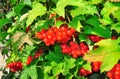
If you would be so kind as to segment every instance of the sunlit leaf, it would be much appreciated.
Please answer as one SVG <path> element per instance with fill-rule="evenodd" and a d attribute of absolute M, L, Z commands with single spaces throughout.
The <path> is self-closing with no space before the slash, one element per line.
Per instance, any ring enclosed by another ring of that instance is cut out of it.
<path fill-rule="evenodd" d="M 101 21 L 100 22 L 104 24 L 105 25 L 113 23 L 112 19 L 110 18 L 110 14 L 115 11 L 118 10 L 118 7 L 113 4 L 114 3 L 106 2 L 104 5 L 104 7 L 101 12 L 101 15 L 103 15 L 103 18 L 99 20 Z"/>
<path fill-rule="evenodd" d="M 63 68 L 64 69 L 62 73 L 65 75 L 66 75 L 70 72 L 68 71 L 73 68 L 74 66 L 75 68 L 75 59 L 71 58 L 69 59 L 65 59 L 64 65 Z"/>
<path fill-rule="evenodd" d="M 30 5 L 30 7 L 32 3 L 31 0 L 24 0 L 24 4 Z"/>
<path fill-rule="evenodd" d="M 101 71 L 102 72 L 111 70 L 114 66 L 116 64 L 117 64 L 120 58 L 120 52 L 112 52 L 114 53 L 110 53 L 105 56 L 107 57 L 105 57 L 100 69 Z"/>
<path fill-rule="evenodd" d="M 120 49 L 119 41 L 120 39 L 116 40 L 106 39 L 107 40 L 103 40 L 95 44 L 96 45 L 100 46 L 95 50 L 92 50 L 90 51 L 83 57 L 84 59 L 89 61 L 90 62 L 100 61 L 104 61 L 104 57 L 105 58 L 107 54 L 116 52 L 120 52 L 119 48 Z"/>
<path fill-rule="evenodd" d="M 29 11 L 28 18 L 26 22 L 27 26 L 31 24 L 36 18 L 37 16 L 41 16 L 45 14 L 46 12 L 46 6 L 45 8 L 42 4 L 38 3 L 34 3 L 32 6 L 32 10 Z"/>
<path fill-rule="evenodd" d="M 109 70 L 119 61 L 120 57 L 120 47 L 119 42 L 120 44 L 120 38 L 116 39 L 118 40 L 113 40 L 109 39 L 103 40 L 95 44 L 96 45 L 100 46 L 95 50 L 92 50 L 87 53 L 83 58 L 88 61 L 91 62 L 99 61 L 102 62 L 101 68 L 101 72 L 108 71 Z"/>
<path fill-rule="evenodd" d="M 95 4 L 101 3 L 103 0 L 92 0 L 92 3 Z"/>
<path fill-rule="evenodd" d="M 93 14 L 97 13 L 97 10 L 95 6 L 94 5 L 90 5 L 86 3 L 81 3 L 80 5 L 82 6 L 80 6 L 75 9 L 71 10 L 71 14 L 73 17 L 77 16 L 81 14 L 81 15 L 88 14 L 95 15 Z"/>
<path fill-rule="evenodd" d="M 117 32 L 120 33 L 120 22 L 113 24 L 112 29 L 113 29 Z"/>
<path fill-rule="evenodd" d="M 91 72 L 91 63 L 89 62 L 86 63 L 88 64 L 83 65 L 83 68 Z"/>

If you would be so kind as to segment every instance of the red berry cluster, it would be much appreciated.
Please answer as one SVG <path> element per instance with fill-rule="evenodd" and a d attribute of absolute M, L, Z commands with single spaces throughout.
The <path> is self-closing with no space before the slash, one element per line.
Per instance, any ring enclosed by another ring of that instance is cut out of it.
<path fill-rule="evenodd" d="M 70 45 L 68 45 L 65 43 L 61 44 L 62 53 L 65 54 L 71 55 L 73 58 L 78 58 L 79 56 L 83 56 L 89 49 L 87 45 L 88 44 L 86 44 L 83 42 L 82 42 L 79 44 L 72 41 L 68 44 Z"/>
<path fill-rule="evenodd" d="M 104 39 L 103 37 L 100 37 L 96 35 L 88 35 L 87 38 L 88 38 L 93 42 L 95 43 L 100 41 Z"/>
<path fill-rule="evenodd" d="M 70 40 L 72 35 L 74 35 L 75 31 L 75 29 L 73 28 L 68 28 L 68 26 L 66 25 L 62 25 L 59 29 L 56 27 L 52 27 L 47 30 L 43 30 L 39 32 L 36 33 L 36 37 L 43 41 L 46 45 L 47 46 L 54 45 L 55 41 L 64 43 L 65 42 L 69 41 Z"/>
<path fill-rule="evenodd" d="M 34 56 L 30 56 L 32 55 L 28 56 L 26 63 L 26 65 L 29 65 L 33 60 L 34 59 L 39 58 L 39 55 L 40 57 L 43 51 L 43 49 L 38 49 L 40 50 L 36 52 Z"/>
<path fill-rule="evenodd" d="M 92 62 L 91 66 L 92 68 L 91 67 L 92 71 L 92 72 L 89 71 L 83 68 L 82 67 L 79 71 L 79 75 L 84 76 L 86 76 L 92 73 L 93 72 L 98 72 L 100 69 L 101 62 L 97 61 L 96 62 Z"/>
<path fill-rule="evenodd" d="M 120 64 L 116 64 L 111 70 L 107 72 L 107 76 L 111 79 L 120 79 Z"/>
<path fill-rule="evenodd" d="M 34 58 L 34 59 L 39 58 L 40 55 L 41 57 L 43 50 L 44 49 L 40 49 L 35 53 Z"/>
<path fill-rule="evenodd" d="M 9 69 L 13 72 L 16 72 L 22 70 L 23 67 L 22 62 L 18 61 L 19 62 L 14 61 L 16 62 L 12 62 L 6 65 L 8 66 L 6 67 L 11 68 Z"/>
<path fill-rule="evenodd" d="M 82 67 L 79 71 L 79 75 L 83 76 L 87 76 L 87 75 L 91 74 L 91 72 L 83 68 Z"/>
<path fill-rule="evenodd" d="M 97 61 L 96 62 L 92 62 L 91 66 L 92 64 L 92 71 L 94 72 L 98 72 L 100 70 L 101 62 Z"/>

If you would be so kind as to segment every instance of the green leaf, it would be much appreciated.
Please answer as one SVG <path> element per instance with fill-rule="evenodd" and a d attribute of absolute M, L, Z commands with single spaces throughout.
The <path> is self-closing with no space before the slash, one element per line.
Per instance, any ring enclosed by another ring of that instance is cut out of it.
<path fill-rule="evenodd" d="M 30 6 L 31 6 L 32 2 L 31 4 L 31 0 L 24 0 L 24 4 L 26 4 Z"/>
<path fill-rule="evenodd" d="M 21 4 L 16 5 L 14 8 L 15 13 L 19 15 L 20 13 L 21 15 L 21 11 L 22 9 L 25 5 L 21 3 Z"/>
<path fill-rule="evenodd" d="M 63 69 L 64 69 L 63 73 L 62 71 L 63 75 L 67 75 L 69 72 L 69 70 L 75 67 L 75 59 L 74 58 L 70 58 L 70 59 L 65 58 L 64 65 Z"/>
<path fill-rule="evenodd" d="M 101 3 L 103 0 L 92 0 L 92 3 L 95 4 Z"/>
<path fill-rule="evenodd" d="M 25 73 L 21 75 L 20 78 L 21 79 L 28 79 L 28 75 Z"/>
<path fill-rule="evenodd" d="M 53 22 L 50 20 L 39 20 L 35 25 L 37 29 L 37 31 L 39 31 L 43 29 L 48 29 L 49 26 L 52 26 Z"/>
<path fill-rule="evenodd" d="M 12 48 L 13 46 L 13 51 L 17 57 L 18 56 L 19 56 L 18 46 L 18 42 L 14 42 L 16 43 L 13 43 Z"/>
<path fill-rule="evenodd" d="M 107 28 L 100 24 L 100 23 L 97 16 L 94 16 L 92 17 L 85 22 L 90 25 L 86 25 L 84 28 L 85 34 L 95 34 L 102 37 L 107 38 L 109 38 L 111 35 L 110 29 Z M 89 26 L 92 25 L 94 27 Z"/>
<path fill-rule="evenodd" d="M 69 0 L 69 3 L 68 0 L 59 0 L 57 3 L 57 8 L 55 10 L 57 14 L 58 12 L 58 15 L 65 17 L 65 10 L 64 10 L 67 5 L 79 6 L 81 2 L 84 2 L 81 0 Z M 62 6 L 61 7 L 61 5 L 62 5 Z"/>
<path fill-rule="evenodd" d="M 56 27 L 60 28 L 59 27 L 65 22 L 62 22 L 61 20 L 56 22 Z"/>
<path fill-rule="evenodd" d="M 59 63 L 55 66 L 52 68 L 53 77 L 54 75 L 55 77 L 60 74 L 63 70 L 62 67 L 63 69 L 63 62 L 60 62 L 62 63 Z"/>
<path fill-rule="evenodd" d="M 120 22 L 113 24 L 112 29 L 113 29 L 117 32 L 120 33 Z"/>
<path fill-rule="evenodd" d="M 45 14 L 46 12 L 46 6 L 45 8 L 42 4 L 38 3 L 34 3 L 32 7 L 32 10 L 29 11 L 28 18 L 26 22 L 27 26 L 28 26 L 35 20 L 37 16 L 41 16 Z"/>
<path fill-rule="evenodd" d="M 37 73 L 36 64 L 34 64 L 26 67 L 25 67 L 23 71 L 22 72 L 22 76 L 21 74 L 20 79 L 29 79 L 30 76 L 32 79 L 38 79 Z"/>
<path fill-rule="evenodd" d="M 13 22 L 11 20 L 4 18 L 5 19 L 0 19 L 0 31 L 2 27 L 3 26 L 7 24 Z"/>
<path fill-rule="evenodd" d="M 114 18 L 116 18 L 120 23 L 120 15 L 119 17 L 120 13 L 120 6 L 119 9 L 115 11 L 112 12 Z"/>
<path fill-rule="evenodd" d="M 28 79 L 28 74 L 29 70 L 30 69 L 26 68 L 22 71 L 20 78 L 21 79 Z"/>
<path fill-rule="evenodd" d="M 86 39 L 87 39 L 85 34 L 84 33 L 80 33 L 79 36 L 80 41 L 83 42 L 81 41 L 86 41 Z"/>
<path fill-rule="evenodd" d="M 107 54 L 111 53 L 120 52 L 120 47 L 119 42 L 120 44 L 120 38 L 116 39 L 118 40 L 113 40 L 109 39 L 103 40 L 95 44 L 96 45 L 100 46 L 95 50 L 92 50 L 88 52 L 88 53 L 84 55 L 83 59 L 88 60 L 86 61 L 92 62 L 99 61 L 104 62 L 104 58 L 106 58 Z"/>
<path fill-rule="evenodd" d="M 65 79 L 72 79 L 72 78 L 74 75 L 70 73 L 68 73 L 65 77 Z"/>
<path fill-rule="evenodd" d="M 47 54 L 45 58 L 49 61 L 61 62 L 62 58 L 63 60 L 63 54 L 62 56 L 61 50 L 59 45 L 57 45 L 54 47 L 55 51 L 51 51 L 50 49 L 48 56 Z"/>
<path fill-rule="evenodd" d="M 101 72 L 112 70 L 111 69 L 115 66 L 113 65 L 117 64 L 120 58 L 120 52 L 114 52 L 107 54 L 105 57 L 103 62 L 102 63 L 102 64 L 100 68 Z"/>
<path fill-rule="evenodd" d="M 101 15 L 104 17 L 101 19 L 100 18 L 100 22 L 105 25 L 110 24 L 114 23 L 113 22 L 111 18 L 110 19 L 110 14 L 115 11 L 118 10 L 118 7 L 114 5 L 114 4 L 110 2 L 106 2 L 104 5 L 104 7 L 101 11 Z"/>
<path fill-rule="evenodd" d="M 80 6 L 75 8 L 76 9 L 71 10 L 70 12 L 73 17 L 80 15 L 89 14 L 93 15 L 97 13 L 97 11 L 96 6 L 92 5 L 93 4 L 89 4 L 86 2 L 84 3 L 80 3 Z"/>
<path fill-rule="evenodd" d="M 84 66 L 83 64 L 83 68 L 84 68 L 89 71 L 91 72 L 91 62 L 87 62 Z"/>
<path fill-rule="evenodd" d="M 80 16 L 76 16 L 76 17 L 72 19 L 72 21 L 68 24 L 73 27 L 79 32 L 81 31 L 79 30 L 83 27 L 80 21 L 81 17 Z"/>
<path fill-rule="evenodd" d="M 11 18 L 15 16 L 16 16 L 16 14 L 14 10 L 11 11 L 6 14 L 6 18 L 10 19 Z"/>
<path fill-rule="evenodd" d="M 28 74 L 31 78 L 32 79 L 38 79 L 37 71 L 36 66 L 36 64 L 30 66 Z"/>

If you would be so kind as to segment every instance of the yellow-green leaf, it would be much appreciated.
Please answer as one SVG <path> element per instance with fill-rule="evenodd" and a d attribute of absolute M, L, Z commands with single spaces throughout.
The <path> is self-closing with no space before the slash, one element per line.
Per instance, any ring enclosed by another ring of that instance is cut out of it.
<path fill-rule="evenodd" d="M 29 25 L 35 20 L 37 16 L 41 16 L 45 14 L 46 12 L 46 6 L 45 8 L 42 4 L 38 3 L 34 3 L 32 7 L 32 10 L 29 11 L 28 18 L 26 22 L 27 26 Z"/>

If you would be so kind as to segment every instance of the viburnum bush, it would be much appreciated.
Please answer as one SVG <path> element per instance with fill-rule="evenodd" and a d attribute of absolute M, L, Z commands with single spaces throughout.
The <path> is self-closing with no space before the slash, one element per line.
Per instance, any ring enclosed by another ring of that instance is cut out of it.
<path fill-rule="evenodd" d="M 1 53 L 5 56 L 7 56 L 6 62 L 6 66 L 2 68 L 4 74 L 2 78 L 5 79 L 120 79 L 120 62 L 119 64 L 120 56 L 120 36 L 119 38 L 120 32 L 120 0 L 7 0 L 1 0 L 0 7 L 1 7 L 0 12 L 0 37 Z"/>

